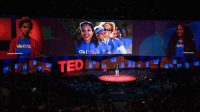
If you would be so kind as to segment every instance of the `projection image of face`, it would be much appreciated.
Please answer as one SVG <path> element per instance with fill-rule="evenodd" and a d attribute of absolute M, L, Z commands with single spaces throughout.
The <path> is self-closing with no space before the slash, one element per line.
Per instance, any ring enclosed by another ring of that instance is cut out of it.
<path fill-rule="evenodd" d="M 178 36 L 181 37 L 183 36 L 184 32 L 184 30 L 182 26 L 180 24 L 179 26 L 178 24 L 177 29 L 176 31 Z"/>
<path fill-rule="evenodd" d="M 92 30 L 91 26 L 88 24 L 84 24 L 83 26 L 82 24 L 81 31 L 81 35 L 87 44 L 88 43 L 91 41 L 91 40 L 94 33 Z"/>

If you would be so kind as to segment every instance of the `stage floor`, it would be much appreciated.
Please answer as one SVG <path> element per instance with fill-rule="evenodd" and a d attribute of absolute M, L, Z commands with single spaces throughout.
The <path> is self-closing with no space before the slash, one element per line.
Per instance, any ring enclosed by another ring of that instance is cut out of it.
<path fill-rule="evenodd" d="M 121 74 L 118 76 L 111 74 L 107 75 L 103 75 L 99 77 L 98 78 L 103 81 L 110 82 L 129 82 L 134 81 L 137 79 L 135 78 L 137 77 L 123 74 Z"/>

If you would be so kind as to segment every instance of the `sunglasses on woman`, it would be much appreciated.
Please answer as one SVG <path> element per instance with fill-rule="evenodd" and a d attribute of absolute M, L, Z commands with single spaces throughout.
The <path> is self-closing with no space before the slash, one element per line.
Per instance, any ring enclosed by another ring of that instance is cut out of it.
<path fill-rule="evenodd" d="M 105 28 L 103 29 L 106 31 L 111 31 L 111 29 Z"/>

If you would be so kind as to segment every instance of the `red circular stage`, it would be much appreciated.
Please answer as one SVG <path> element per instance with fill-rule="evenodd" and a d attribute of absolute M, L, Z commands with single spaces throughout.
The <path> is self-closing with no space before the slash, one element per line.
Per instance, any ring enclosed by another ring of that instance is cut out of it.
<path fill-rule="evenodd" d="M 130 82 L 136 80 L 136 77 L 135 76 L 125 75 L 122 74 L 118 76 L 114 75 L 104 75 L 99 77 L 100 80 L 110 82 Z"/>

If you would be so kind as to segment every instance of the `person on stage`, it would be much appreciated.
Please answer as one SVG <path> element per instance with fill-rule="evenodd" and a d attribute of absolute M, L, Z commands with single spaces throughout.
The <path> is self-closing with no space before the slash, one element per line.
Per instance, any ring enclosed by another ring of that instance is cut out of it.
<path fill-rule="evenodd" d="M 107 66 L 108 65 L 104 64 L 103 69 L 103 73 L 106 74 L 107 74 Z"/>
<path fill-rule="evenodd" d="M 118 63 L 115 67 L 115 76 L 119 76 L 119 65 Z"/>

